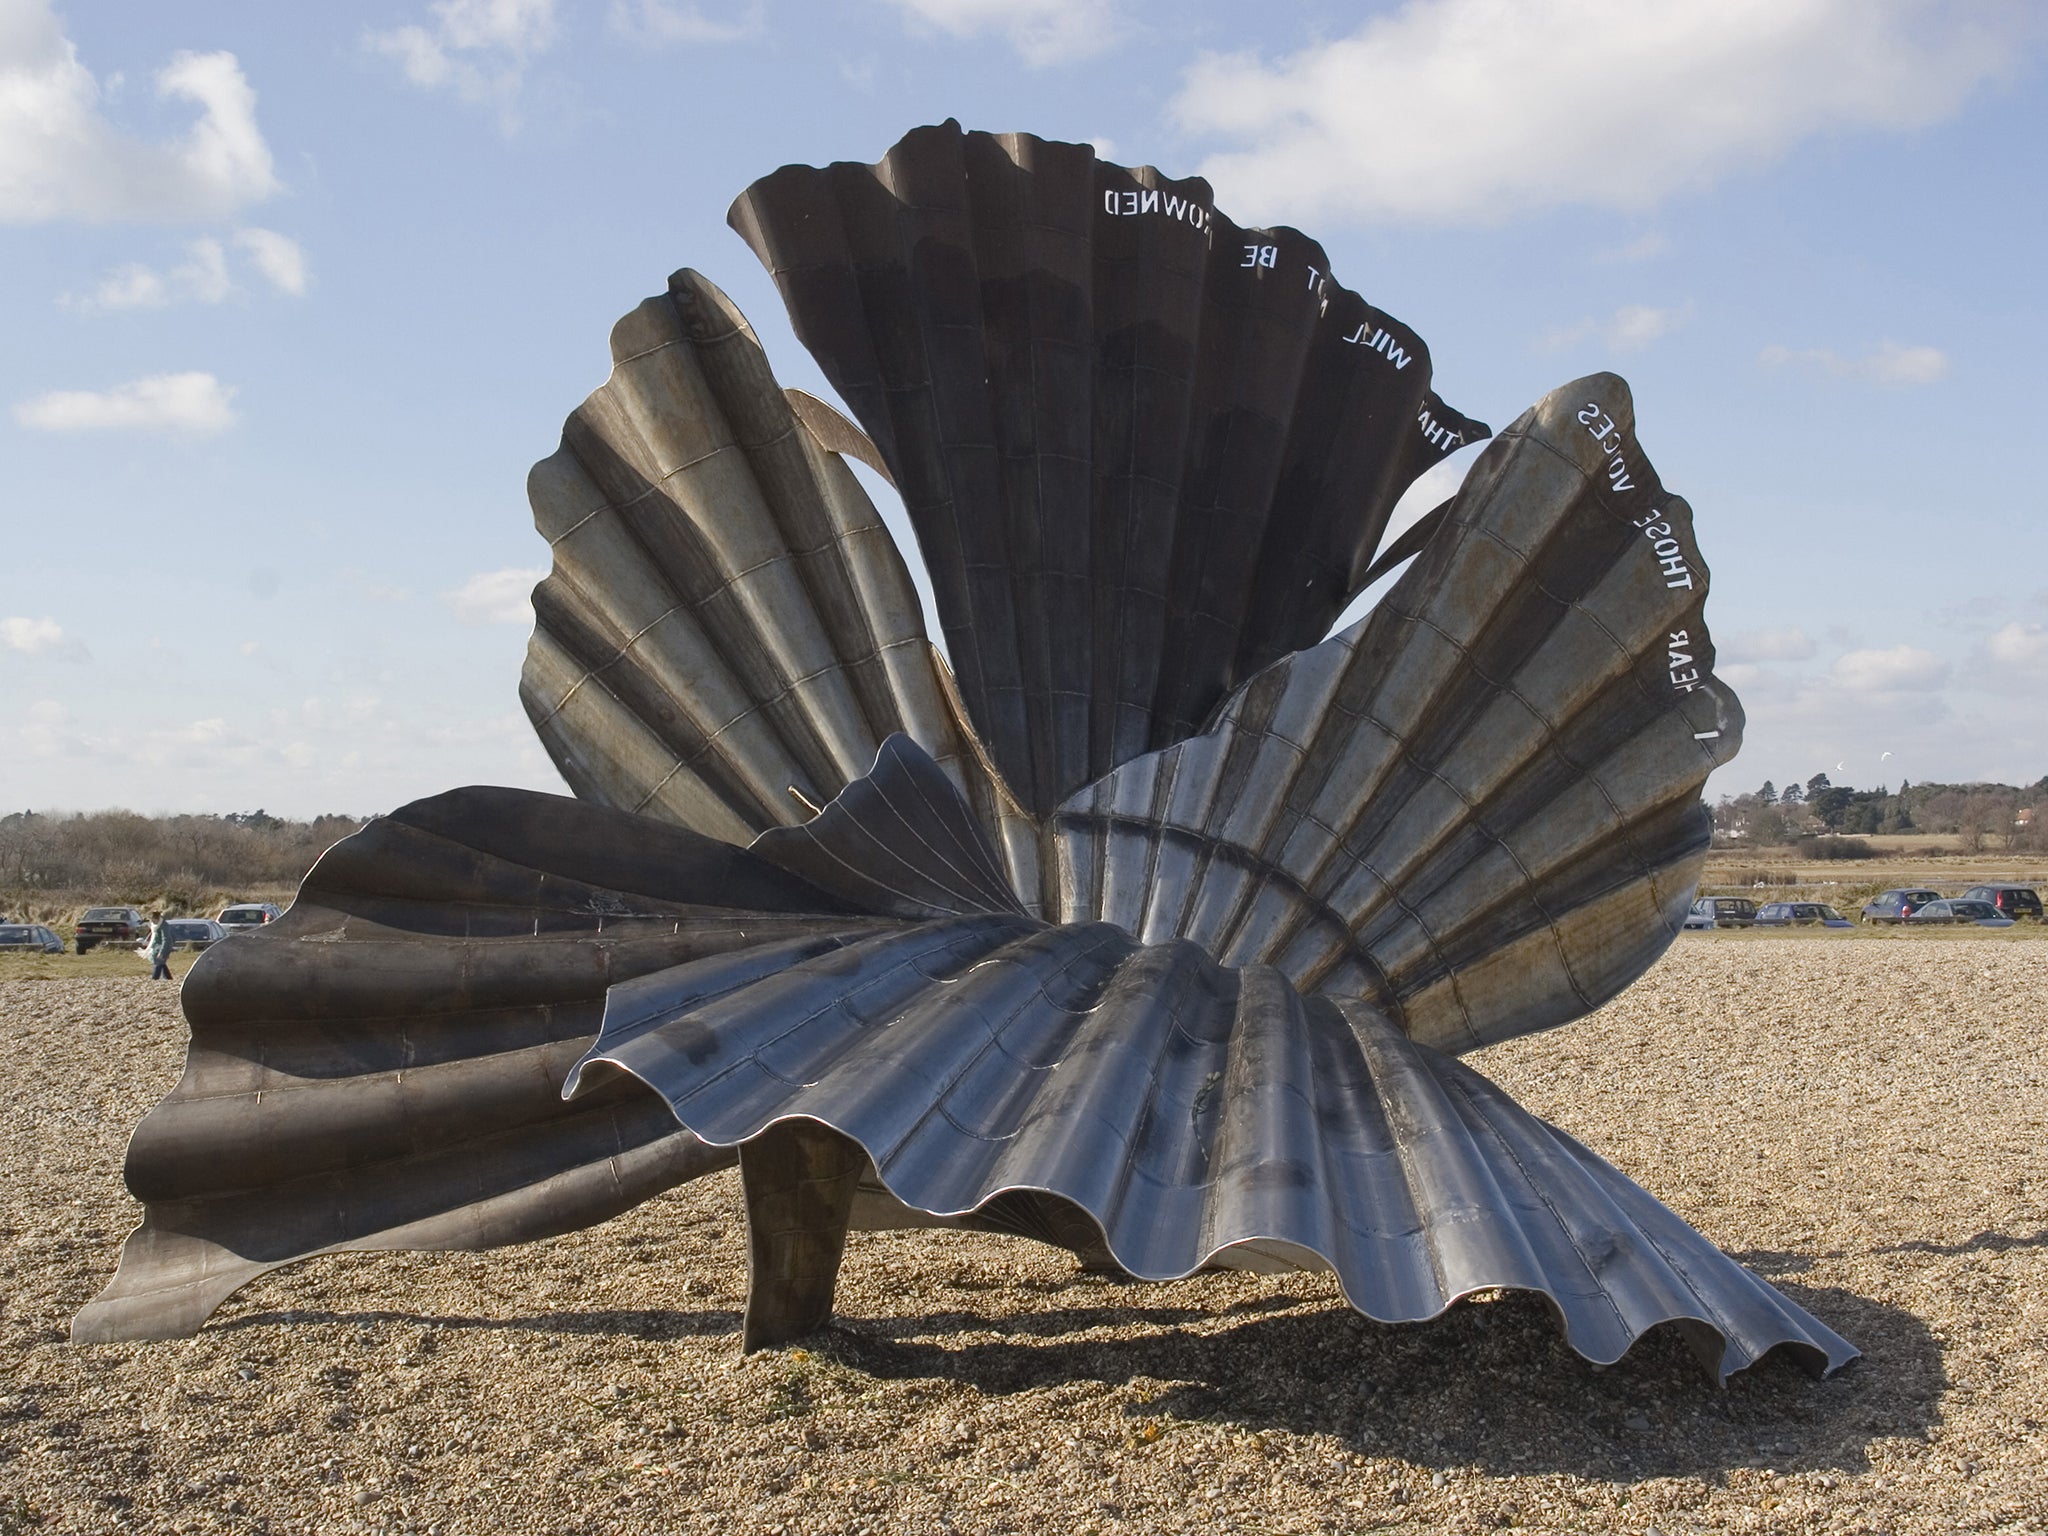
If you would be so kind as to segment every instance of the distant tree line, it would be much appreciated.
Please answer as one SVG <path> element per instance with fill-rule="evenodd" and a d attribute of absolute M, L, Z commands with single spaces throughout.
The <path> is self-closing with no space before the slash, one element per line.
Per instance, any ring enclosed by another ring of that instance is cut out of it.
<path fill-rule="evenodd" d="M 1769 781 L 1753 792 L 1720 799 L 1714 810 L 1716 832 L 1759 846 L 1780 845 L 1823 834 L 1893 834 L 1917 832 L 1957 835 L 1966 849 L 2048 849 L 2048 775 L 2026 787 L 1989 783 L 1902 783 L 1896 792 L 1883 788 L 1866 790 L 1834 785 L 1826 773 L 1817 773 L 1803 784 L 1794 781 L 1781 788 Z"/>
<path fill-rule="evenodd" d="M 364 818 L 334 815 L 299 821 L 275 817 L 259 809 L 250 813 L 149 817 L 121 810 L 67 815 L 21 812 L 0 816 L 0 891 L 26 896 L 44 892 L 96 893 L 87 898 L 113 902 L 147 900 L 179 891 L 234 892 L 247 888 L 294 886 L 326 848 L 364 825 Z"/>

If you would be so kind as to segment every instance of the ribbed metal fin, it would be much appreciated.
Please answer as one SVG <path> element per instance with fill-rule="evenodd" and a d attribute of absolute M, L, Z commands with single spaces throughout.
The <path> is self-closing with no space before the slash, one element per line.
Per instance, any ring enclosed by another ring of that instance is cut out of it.
<path fill-rule="evenodd" d="M 917 744 L 898 733 L 883 743 L 870 774 L 854 782 L 804 826 L 770 830 L 754 842 L 752 852 L 865 911 L 909 918 L 1025 910 L 1006 878 L 999 856 L 953 783 Z"/>
<path fill-rule="evenodd" d="M 1714 650 L 1701 614 L 1708 581 L 1683 500 L 1665 493 L 1636 441 L 1627 385 L 1600 374 L 1557 390 L 1487 447 L 1429 542 L 1375 611 L 1341 635 L 1268 668 L 1231 698 L 1208 733 L 1130 763 L 1068 800 L 1051 823 L 1046 861 L 1057 873 L 1051 915 L 1065 921 L 1110 920 L 1144 941 L 1191 938 L 1227 964 L 1274 964 L 1304 991 L 1366 997 L 1429 1045 L 1457 1051 L 1565 1022 L 1601 1005 L 1651 964 L 1679 930 L 1710 840 L 1701 784 L 1739 745 L 1743 717 L 1733 693 L 1713 677 Z"/>
<path fill-rule="evenodd" d="M 1037 816 L 1115 765 L 1191 733 L 1232 687 L 1275 658 L 1320 639 L 1357 589 L 1401 491 L 1424 469 L 1489 429 L 1451 410 L 1431 391 L 1429 352 L 1415 333 L 1332 280 L 1322 247 L 1292 229 L 1244 230 L 1213 209 L 1209 185 L 1100 161 L 1089 146 L 964 131 L 953 121 L 912 131 L 875 165 L 787 166 L 749 187 L 728 217 L 773 274 L 798 334 L 891 468 L 923 550 L 966 710 L 1024 808 Z"/>
<path fill-rule="evenodd" d="M 719 960 L 688 965 L 615 987 L 591 1058 L 647 1082 L 706 1143 L 747 1147 L 779 1126 L 823 1126 L 858 1145 L 888 1196 L 917 1212 L 1002 1226 L 1044 1200 L 1086 1214 L 1114 1262 L 1144 1279 L 1173 1279 L 1216 1262 L 1335 1270 L 1352 1305 L 1382 1321 L 1424 1320 L 1476 1290 L 1502 1286 L 1543 1293 L 1556 1307 L 1574 1349 L 1611 1362 L 1652 1326 L 1680 1321 L 1719 1378 L 1784 1345 L 1813 1370 L 1834 1369 L 1856 1352 L 1582 1147 L 1525 1112 L 1456 1060 L 1419 1045 L 1365 1004 L 1303 998 L 1272 967 L 1222 968 L 1187 941 L 1143 947 L 1109 924 L 1020 927 L 1016 918 L 952 918 L 868 938 L 748 983 Z"/>
<path fill-rule="evenodd" d="M 999 837 L 1001 792 L 960 737 L 908 572 L 877 512 L 835 449 L 879 457 L 852 424 L 809 396 L 793 410 L 744 318 L 715 285 L 685 269 L 613 329 L 613 375 L 566 422 L 560 451 L 535 466 L 528 484 L 536 525 L 552 546 L 553 570 L 534 592 L 537 625 L 522 678 L 521 699 L 551 757 L 580 798 L 646 814 L 741 845 L 769 827 L 794 824 L 865 772 L 885 737 L 904 732 L 931 753 Z"/>
<path fill-rule="evenodd" d="M 1375 558 L 1359 583 L 1361 589 L 1368 587 L 1403 562 L 1414 557 L 1429 541 L 1448 518 L 1453 502 L 1446 500 L 1430 510 L 1385 547 Z"/>
<path fill-rule="evenodd" d="M 787 387 L 783 393 L 794 414 L 818 445 L 827 452 L 855 460 L 868 466 L 894 488 L 891 472 L 873 441 L 852 421 L 830 404 L 803 390 Z"/>
<path fill-rule="evenodd" d="M 624 1080 L 568 1105 L 559 1090 L 593 1039 L 608 987 L 642 974 L 748 946 L 811 955 L 883 926 L 748 852 L 654 821 L 571 800 L 511 790 L 469 788 L 407 806 L 328 850 L 282 920 L 219 945 L 198 959 L 182 990 L 192 1037 L 181 1082 L 137 1127 L 125 1174 L 145 1213 L 108 1288 L 73 1323 L 79 1341 L 189 1335 L 232 1291 L 266 1270 L 320 1252 L 348 1249 L 473 1249 L 538 1238 L 599 1222 L 670 1186 L 735 1160 L 680 1129 L 661 1099 Z"/>

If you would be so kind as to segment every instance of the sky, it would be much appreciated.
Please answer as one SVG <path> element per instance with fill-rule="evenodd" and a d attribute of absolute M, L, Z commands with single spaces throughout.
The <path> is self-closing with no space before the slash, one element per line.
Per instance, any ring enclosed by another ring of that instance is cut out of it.
<path fill-rule="evenodd" d="M 1111 159 L 1208 177 L 1239 224 L 1292 224 L 1323 242 L 1337 278 L 1426 337 L 1444 399 L 1499 428 L 1560 383 L 1605 368 L 1631 381 L 1643 450 L 1695 513 L 1721 667 L 1749 715 L 1745 747 L 1709 795 L 1826 774 L 1859 787 L 1932 779 L 2030 783 L 2048 773 L 2048 523 L 2032 462 L 2048 329 L 2039 276 L 2048 210 L 2048 7 L 1994 0 L 1408 0 L 1408 4 L 1181 3 L 1147 0 L 376 0 L 313 7 L 230 0 L 0 0 L 0 809 L 370 814 L 466 782 L 562 789 L 516 702 L 533 585 L 548 562 L 523 497 L 527 467 L 554 451 L 565 415 L 605 378 L 609 326 L 686 264 L 716 280 L 751 318 L 783 382 L 830 396 L 753 257 L 723 221 L 733 195 L 780 164 L 876 159 L 911 126 L 937 121 L 1093 143 Z M 1409 497 L 1405 520 L 1446 492 L 1477 450 L 1464 450 Z"/>

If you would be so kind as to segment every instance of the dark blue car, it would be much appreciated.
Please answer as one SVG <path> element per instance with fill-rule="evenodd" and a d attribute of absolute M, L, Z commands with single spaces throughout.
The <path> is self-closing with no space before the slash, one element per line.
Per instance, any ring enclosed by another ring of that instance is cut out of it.
<path fill-rule="evenodd" d="M 1759 909 L 1755 921 L 1758 927 L 1818 925 L 1829 928 L 1853 928 L 1853 924 L 1829 904 L 1802 901 L 1767 903 Z"/>
<path fill-rule="evenodd" d="M 52 930 L 46 926 L 37 924 L 0 924 L 0 952 L 17 952 L 63 954 L 65 948 L 64 941 Z"/>

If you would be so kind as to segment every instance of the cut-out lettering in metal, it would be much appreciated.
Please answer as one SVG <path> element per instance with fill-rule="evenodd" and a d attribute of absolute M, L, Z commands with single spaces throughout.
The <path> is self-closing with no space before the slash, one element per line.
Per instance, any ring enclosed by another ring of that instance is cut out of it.
<path fill-rule="evenodd" d="M 777 384 L 751 329 L 717 287 L 685 270 L 614 329 L 614 369 L 529 479 L 535 522 L 552 547 L 520 697 L 576 798 L 469 787 L 401 808 L 325 854 L 284 919 L 201 957 L 183 991 L 192 1037 L 185 1077 L 135 1132 L 126 1175 L 146 1214 L 106 1291 L 73 1324 L 79 1340 L 184 1335 L 250 1277 L 317 1251 L 489 1247 L 590 1225 L 685 1179 L 738 1164 L 750 1212 L 744 1347 L 778 1344 L 826 1321 L 849 1229 L 950 1224 L 1059 1244 L 1085 1267 L 1165 1280 L 1211 1265 L 1332 1271 L 1348 1302 L 1382 1321 L 1422 1321 L 1481 1288 L 1541 1291 L 1583 1355 L 1609 1362 L 1654 1325 L 1675 1321 L 1717 1378 L 1780 1348 L 1823 1371 L 1855 1351 L 1583 1146 L 1517 1107 L 1457 1055 L 1584 1016 L 1634 981 L 1680 930 L 1709 839 L 1700 785 L 1740 745 L 1742 710 L 1715 671 L 1690 508 L 1656 481 L 1622 380 L 1595 374 L 1542 399 L 1480 453 L 1457 496 L 1389 545 L 1387 517 L 1418 475 L 1489 429 L 1443 404 L 1421 339 L 1332 278 L 1322 249 L 1293 231 L 1242 230 L 1214 209 L 1207 187 L 1027 136 L 965 133 L 952 123 L 913 131 L 876 166 L 785 167 L 750 187 L 731 212 L 849 414 Z M 842 455 L 877 466 L 902 495 L 935 596 L 951 665 L 927 638 L 908 567 Z M 1330 633 L 1351 598 L 1403 559 L 1408 567 L 1364 619 Z"/>

